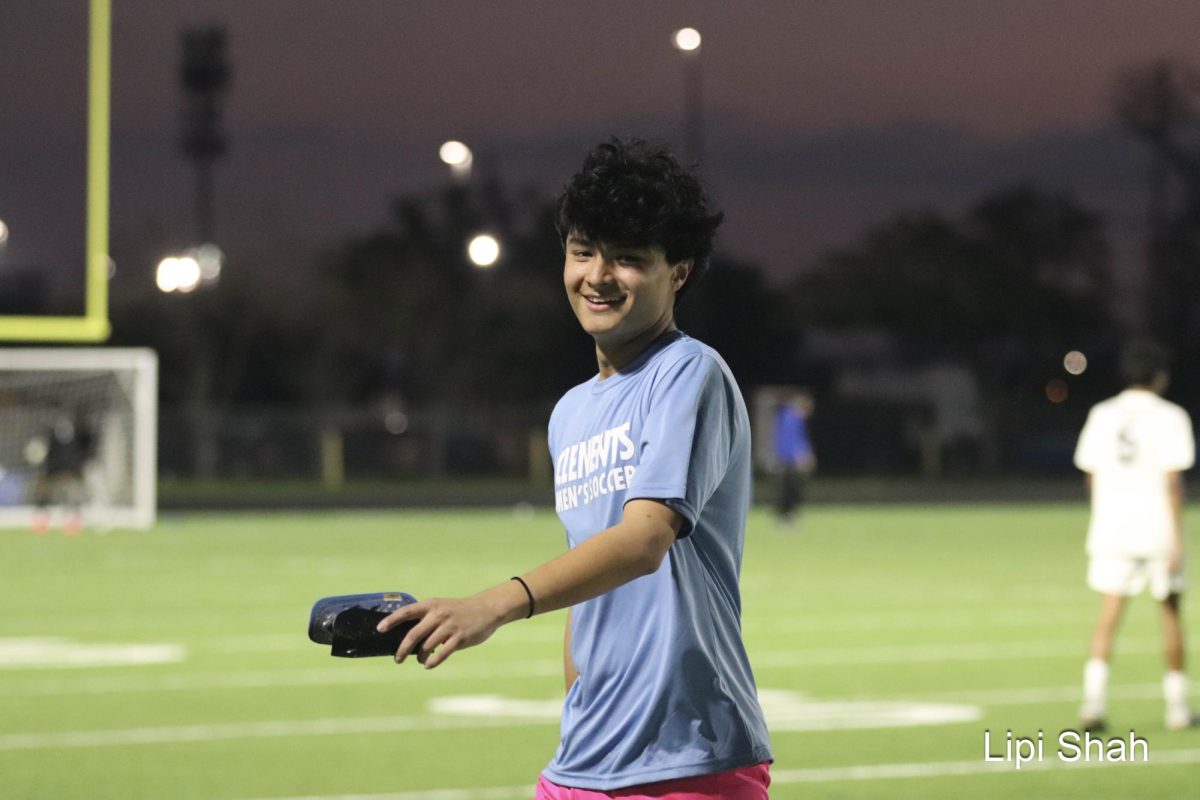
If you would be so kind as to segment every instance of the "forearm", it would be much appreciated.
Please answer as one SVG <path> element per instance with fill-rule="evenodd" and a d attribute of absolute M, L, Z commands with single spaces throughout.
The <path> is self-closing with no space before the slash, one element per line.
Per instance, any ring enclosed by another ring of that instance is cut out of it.
<path fill-rule="evenodd" d="M 665 525 L 649 534 L 643 527 L 625 521 L 605 530 L 552 560 L 524 574 L 524 578 L 532 589 L 536 602 L 536 612 L 541 613 L 568 607 L 591 599 L 656 570 L 675 536 L 675 531 Z"/>
<path fill-rule="evenodd" d="M 523 581 L 509 580 L 464 599 L 434 598 L 405 606 L 390 614 L 377 627 L 382 633 L 406 621 L 416 621 L 397 651 L 397 661 L 403 661 L 421 641 L 421 657 L 427 668 L 435 667 L 456 650 L 486 641 L 499 626 L 531 615 L 571 606 L 592 598 L 657 569 L 682 526 L 682 517 L 662 503 L 635 500 L 627 504 L 622 522 L 599 533 L 555 559 L 523 575 Z M 568 663 L 568 679 L 575 668 Z"/>
<path fill-rule="evenodd" d="M 661 519 L 627 518 L 616 525 L 601 532 L 552 560 L 521 575 L 534 596 L 534 612 L 539 614 L 568 607 L 600 595 L 657 569 L 677 531 Z M 518 581 L 510 580 L 478 593 L 474 598 L 484 604 L 499 626 L 526 617 L 530 610 L 529 599 Z"/>

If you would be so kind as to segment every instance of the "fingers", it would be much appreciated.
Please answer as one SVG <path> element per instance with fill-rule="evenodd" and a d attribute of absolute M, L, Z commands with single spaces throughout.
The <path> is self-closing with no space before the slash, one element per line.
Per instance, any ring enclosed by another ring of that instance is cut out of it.
<path fill-rule="evenodd" d="M 460 639 L 456 636 L 451 636 L 430 655 L 426 654 L 422 662 L 426 669 L 433 669 L 446 660 L 451 654 L 457 650 Z"/>
<path fill-rule="evenodd" d="M 418 644 L 424 644 L 428 647 L 427 641 L 441 622 L 427 614 L 409 631 L 402 641 L 395 655 L 395 663 L 401 663 L 416 649 Z"/>
<path fill-rule="evenodd" d="M 409 606 L 402 610 L 414 609 L 400 622 L 417 620 L 416 624 L 405 636 L 395 654 L 395 663 L 403 663 L 408 656 L 416 653 L 418 662 L 431 669 L 444 661 L 457 646 L 459 639 L 450 623 L 450 609 L 446 603 L 432 600 L 427 603 L 420 603 Z M 456 644 L 452 647 L 448 647 L 448 642 L 453 639 Z"/>
<path fill-rule="evenodd" d="M 395 611 L 379 622 L 377 626 L 377 631 L 383 633 L 388 631 L 400 624 L 423 616 L 426 610 L 426 603 L 422 602 L 407 605 Z"/>
<path fill-rule="evenodd" d="M 428 669 L 436 668 L 460 648 L 473 646 L 487 639 L 495 625 L 488 629 L 488 619 L 468 600 L 452 600 L 435 598 L 407 606 L 391 614 L 379 623 L 378 630 L 384 632 L 404 623 L 412 624 L 412 628 L 406 633 L 395 654 L 395 663 L 402 663 L 409 655 L 416 654 L 418 661 Z"/>

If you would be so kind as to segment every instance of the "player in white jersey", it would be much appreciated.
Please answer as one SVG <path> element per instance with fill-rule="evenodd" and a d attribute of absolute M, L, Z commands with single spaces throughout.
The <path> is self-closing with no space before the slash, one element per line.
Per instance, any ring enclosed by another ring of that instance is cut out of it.
<path fill-rule="evenodd" d="M 1088 586 L 1102 595 L 1102 604 L 1084 673 L 1084 696 L 1079 723 L 1084 730 L 1101 729 L 1105 723 L 1108 672 L 1113 640 L 1127 599 L 1148 589 L 1161 606 L 1166 670 L 1163 686 L 1166 703 L 1166 726 L 1174 730 L 1196 724 L 1187 700 L 1180 604 L 1184 589 L 1183 472 L 1194 464 L 1194 437 L 1187 412 L 1161 397 L 1169 382 L 1167 352 L 1150 341 L 1134 341 L 1123 352 L 1120 366 L 1128 389 L 1092 408 L 1078 442 L 1074 464 L 1088 475 L 1091 497 L 1091 519 L 1087 536 Z"/>

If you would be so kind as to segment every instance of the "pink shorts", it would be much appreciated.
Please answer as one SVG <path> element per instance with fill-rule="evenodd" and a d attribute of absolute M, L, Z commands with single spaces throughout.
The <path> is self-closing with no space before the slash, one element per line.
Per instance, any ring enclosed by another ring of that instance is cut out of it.
<path fill-rule="evenodd" d="M 712 774 L 638 785 L 609 791 L 600 791 L 562 787 L 540 775 L 536 789 L 535 800 L 767 800 L 770 781 L 769 764 L 765 762 L 753 766 Z"/>

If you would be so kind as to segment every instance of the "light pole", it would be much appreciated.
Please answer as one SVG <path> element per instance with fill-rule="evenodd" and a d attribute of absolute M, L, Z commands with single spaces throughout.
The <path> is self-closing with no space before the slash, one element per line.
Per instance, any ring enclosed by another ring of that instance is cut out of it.
<path fill-rule="evenodd" d="M 231 80 L 231 70 L 226 55 L 227 35 L 222 27 L 189 28 L 183 32 L 183 57 L 180 67 L 180 78 L 188 99 L 182 143 L 183 152 L 196 165 L 196 236 L 199 244 L 209 244 L 215 241 L 215 222 L 213 188 L 213 165 L 227 150 L 227 138 L 221 127 L 222 102 Z"/>
<path fill-rule="evenodd" d="M 689 165 L 699 164 L 703 157 L 703 109 L 702 74 L 700 54 L 701 48 L 701 35 L 696 29 L 687 27 L 675 31 L 672 37 L 673 46 L 681 52 L 684 65 L 684 156 Z"/>

